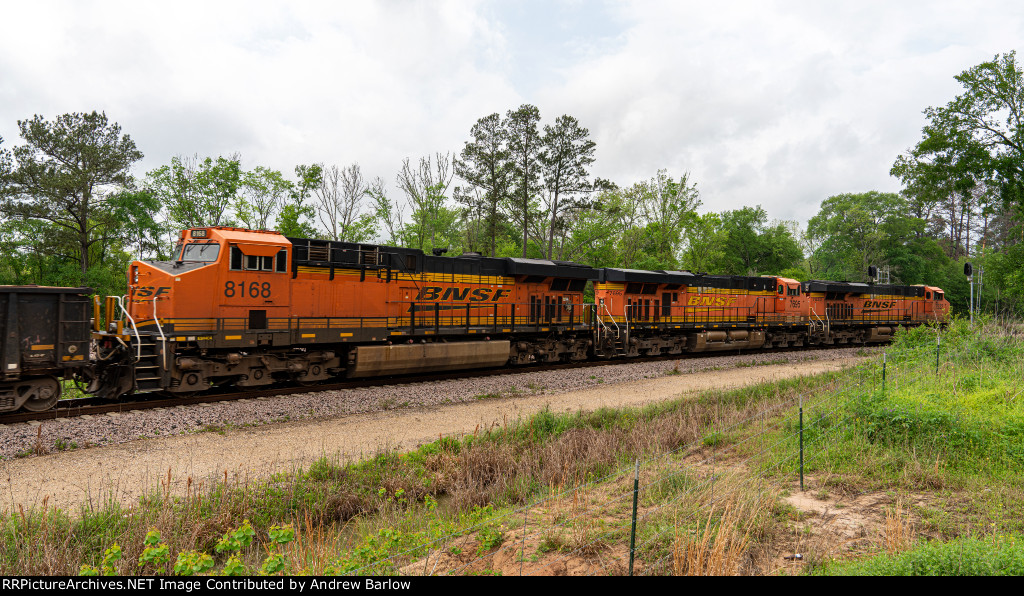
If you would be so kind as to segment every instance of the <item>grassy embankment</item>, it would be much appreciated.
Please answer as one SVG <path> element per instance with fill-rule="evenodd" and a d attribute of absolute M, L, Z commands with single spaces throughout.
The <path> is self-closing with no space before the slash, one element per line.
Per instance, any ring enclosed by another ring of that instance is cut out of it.
<path fill-rule="evenodd" d="M 189 569 L 256 573 L 259 569 L 319 573 L 540 573 L 625 573 L 631 520 L 633 460 L 642 459 L 636 567 L 639 573 L 752 573 L 797 572 L 864 573 L 893 571 L 978 572 L 979 566 L 919 566 L 901 561 L 917 556 L 933 563 L 945 554 L 976 553 L 994 570 L 1009 570 L 1020 558 L 1024 513 L 1024 398 L 1019 385 L 1024 356 L 1020 340 L 956 324 L 943 334 L 940 373 L 935 373 L 934 330 L 920 329 L 902 334 L 890 349 L 884 389 L 879 362 L 850 371 L 700 396 L 646 408 L 565 415 L 543 413 L 505 428 L 486 430 L 460 440 L 447 437 L 409 453 L 385 453 L 357 464 L 322 460 L 309 468 L 262 483 L 223 480 L 208 488 L 191 487 L 182 495 L 171 494 L 170 482 L 132 509 L 110 503 L 71 515 L 50 509 L 7 512 L 1 520 L 0 573 L 77 573 L 83 563 L 102 567 L 105 550 L 117 543 L 121 554 L 106 557 L 111 570 L 121 573 L 173 572 L 175 561 L 195 561 L 208 552 L 207 563 Z M 797 466 L 795 401 L 804 395 L 807 493 L 834 505 L 833 517 L 810 514 L 789 504 Z M 855 541 L 834 533 L 835 522 L 865 493 L 879 495 L 883 506 L 861 513 L 866 530 Z M 292 542 L 271 541 L 271 529 L 290 522 L 296 531 Z M 252 538 L 232 543 L 231 538 L 246 520 L 253 526 Z M 782 555 L 801 551 L 802 563 L 781 564 Z M 160 530 L 160 541 L 145 538 L 151 528 Z"/>

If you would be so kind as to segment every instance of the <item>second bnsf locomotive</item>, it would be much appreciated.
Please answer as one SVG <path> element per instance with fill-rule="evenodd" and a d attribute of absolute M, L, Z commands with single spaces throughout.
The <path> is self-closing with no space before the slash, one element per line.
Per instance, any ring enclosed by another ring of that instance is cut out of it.
<path fill-rule="evenodd" d="M 646 271 L 590 267 L 568 262 L 513 258 L 487 258 L 473 252 L 450 258 L 405 248 L 285 237 L 281 233 L 212 226 L 182 231 L 171 261 L 133 261 L 128 272 L 128 295 L 106 298 L 105 314 L 95 299 L 91 350 L 87 362 L 71 361 L 75 378 L 88 381 L 87 392 L 112 399 L 131 393 L 159 392 L 186 395 L 219 387 L 256 387 L 282 382 L 312 384 L 336 377 L 354 378 L 601 358 L 809 345 L 858 344 L 887 341 L 895 328 L 945 319 L 950 309 L 941 289 L 928 286 L 890 286 L 821 281 L 802 282 L 775 276 L 754 277 L 701 275 L 685 271 Z M 588 282 L 593 284 L 594 300 L 583 299 Z"/>

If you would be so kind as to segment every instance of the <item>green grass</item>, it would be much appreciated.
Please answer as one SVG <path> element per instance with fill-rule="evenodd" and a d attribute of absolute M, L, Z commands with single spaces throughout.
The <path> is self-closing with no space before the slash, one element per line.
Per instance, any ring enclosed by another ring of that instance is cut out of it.
<path fill-rule="evenodd" d="M 732 491 L 737 495 L 770 494 L 796 470 L 797 396 L 804 396 L 804 436 L 807 473 L 824 479 L 814 491 L 838 496 L 866 491 L 927 492 L 929 499 L 913 511 L 930 534 L 948 538 L 984 535 L 979 551 L 991 563 L 1004 555 L 983 550 L 990 535 L 1019 536 L 1024 530 L 1024 396 L 1017 393 L 1024 357 L 1021 343 L 956 322 L 943 332 L 939 371 L 935 371 L 935 329 L 922 328 L 900 333 L 888 350 L 886 386 L 881 383 L 881 358 L 856 369 L 695 396 L 643 407 L 563 414 L 546 411 L 506 427 L 486 430 L 461 438 L 445 437 L 407 453 L 386 452 L 357 463 L 323 459 L 307 468 L 250 484 L 223 480 L 180 499 L 156 489 L 132 509 L 105 502 L 72 515 L 50 509 L 0 514 L 0 574 L 74 573 L 82 563 L 100 565 L 105 550 L 116 541 L 124 550 L 120 573 L 137 573 L 143 538 L 150 527 L 158 527 L 173 556 L 185 551 L 211 552 L 219 537 L 248 518 L 258 539 L 239 555 L 254 570 L 265 555 L 267 530 L 276 524 L 294 523 L 303 537 L 289 569 L 321 573 L 358 570 L 362 573 L 388 574 L 432 548 L 470 553 L 487 552 L 500 545 L 517 522 L 504 516 L 522 504 L 630 469 L 633 459 L 662 454 L 664 464 L 644 463 L 649 478 L 640 506 L 653 508 L 670 501 L 677 508 L 648 517 L 640 527 L 641 556 L 651 559 L 670 556 L 677 531 L 700 534 L 716 527 L 720 512 L 708 516 L 700 501 Z M 610 520 L 546 533 L 537 552 L 559 550 L 590 534 L 620 544 L 629 537 Z M 722 463 L 768 479 L 776 488 L 739 478 L 712 488 L 687 456 L 712 450 L 723 455 Z M 795 515 L 778 501 L 748 515 L 753 537 L 767 545 Z M 448 535 L 465 536 L 454 542 L 432 542 Z M 396 564 L 386 560 L 395 553 L 405 553 Z"/>
<path fill-rule="evenodd" d="M 926 542 L 902 553 L 878 555 L 864 559 L 846 562 L 835 562 L 821 566 L 814 571 L 816 575 L 919 576 L 987 576 L 1000 575 L 1017 576 L 1024 575 L 1024 540 L 1021 536 L 1009 535 L 982 539 L 967 537 L 944 542 Z"/>

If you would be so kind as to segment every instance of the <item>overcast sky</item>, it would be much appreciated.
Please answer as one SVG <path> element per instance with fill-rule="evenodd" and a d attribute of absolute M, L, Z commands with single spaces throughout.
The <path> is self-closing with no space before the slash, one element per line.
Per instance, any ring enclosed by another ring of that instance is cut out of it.
<path fill-rule="evenodd" d="M 887 174 L 895 158 L 919 140 L 925 107 L 945 104 L 961 90 L 953 77 L 967 68 L 1024 45 L 1024 1 L 839 2 L 541 1 L 228 1 L 121 2 L 0 0 L 0 133 L 7 147 L 20 143 L 16 122 L 38 113 L 49 119 L 66 112 L 102 110 L 136 141 L 145 158 L 135 171 L 139 176 L 179 155 L 217 156 L 239 152 L 247 169 L 261 164 L 290 174 L 299 163 L 361 164 L 365 175 L 393 181 L 403 158 L 461 150 L 477 118 L 528 103 L 538 106 L 544 124 L 565 113 L 576 117 L 598 143 L 593 173 L 626 186 L 664 169 L 676 177 L 688 171 L 709 211 L 761 204 L 773 219 L 808 220 L 826 197 L 844 192 L 897 191 L 900 183 Z"/>

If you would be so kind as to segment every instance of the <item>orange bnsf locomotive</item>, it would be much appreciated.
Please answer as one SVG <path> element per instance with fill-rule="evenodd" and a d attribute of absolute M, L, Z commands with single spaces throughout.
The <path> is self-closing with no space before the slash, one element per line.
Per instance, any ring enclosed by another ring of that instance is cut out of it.
<path fill-rule="evenodd" d="M 128 270 L 128 295 L 107 298 L 104 318 L 98 297 L 93 302 L 91 345 L 83 343 L 89 332 L 87 317 L 70 305 L 81 303 L 88 289 L 65 289 L 37 298 L 54 303 L 54 331 L 3 343 L 0 356 L 10 369 L 0 381 L 0 412 L 53 407 L 60 393 L 59 376 L 87 381 L 87 392 L 113 400 L 129 393 L 159 392 L 183 396 L 217 387 L 257 387 L 277 383 L 311 384 L 338 377 L 354 378 L 603 358 L 810 345 L 857 344 L 887 341 L 895 328 L 944 319 L 950 309 L 941 289 L 927 286 L 888 286 L 821 281 L 801 282 L 779 277 L 713 276 L 680 271 L 646 271 L 590 267 L 568 262 L 512 258 L 489 258 L 473 253 L 450 257 L 405 248 L 285 237 L 279 233 L 222 227 L 183 230 L 172 261 L 133 261 Z M 594 301 L 583 299 L 588 281 L 594 283 Z"/>
<path fill-rule="evenodd" d="M 593 268 L 573 264 L 527 259 L 491 259 L 473 253 L 448 258 L 415 250 L 354 243 L 287 238 L 278 233 L 219 227 L 183 231 L 174 262 L 134 262 L 129 269 L 129 291 L 123 307 L 125 321 L 95 333 L 103 360 L 88 391 L 111 398 L 132 392 L 190 393 L 222 385 L 253 387 L 284 381 L 313 383 L 337 376 L 362 377 L 500 366 L 505 364 L 587 359 L 591 344 L 591 328 L 582 297 L 587 281 L 597 277 Z M 121 357 L 108 356 L 113 351 L 125 352 Z"/>
<path fill-rule="evenodd" d="M 628 356 L 721 350 L 886 342 L 897 327 L 944 320 L 948 315 L 950 306 L 941 289 L 928 286 L 871 285 L 860 283 L 817 281 L 802 282 L 777 276 L 756 277 L 696 275 L 686 271 L 644 271 L 617 269 L 601 269 L 595 292 L 597 312 L 595 335 L 598 355 L 618 354 Z"/>

